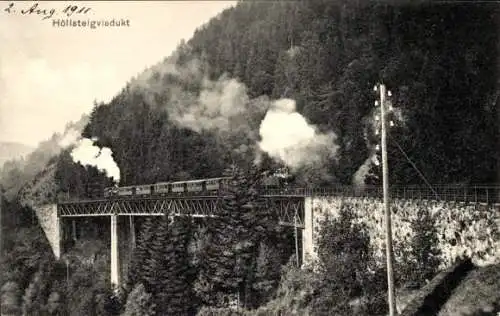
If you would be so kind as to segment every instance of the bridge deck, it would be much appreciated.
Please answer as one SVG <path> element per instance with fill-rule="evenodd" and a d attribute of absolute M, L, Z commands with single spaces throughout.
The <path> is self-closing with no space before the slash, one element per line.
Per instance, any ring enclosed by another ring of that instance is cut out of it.
<path fill-rule="evenodd" d="M 112 216 L 110 215 L 133 216 L 158 216 L 171 214 L 175 216 L 186 215 L 194 217 L 216 217 L 222 210 L 223 199 L 219 196 L 213 195 L 209 196 L 157 196 L 114 199 L 103 199 L 71 201 L 62 202 L 57 205 L 59 217 Z M 269 196 L 264 199 L 267 208 L 276 213 L 280 224 L 285 225 L 304 227 L 304 196 Z"/>
<path fill-rule="evenodd" d="M 108 216 L 113 215 L 146 216 L 170 214 L 179 215 L 189 215 L 195 217 L 213 217 L 221 210 L 223 197 L 216 193 L 212 194 L 203 193 L 199 195 L 193 194 L 180 195 L 176 194 L 166 195 L 118 197 L 58 202 L 58 216 L 66 217 L 89 216 Z M 340 186 L 328 188 L 290 188 L 263 191 L 261 195 L 267 203 L 267 207 L 275 211 L 278 215 L 280 222 L 287 225 L 303 226 L 304 220 L 304 198 L 310 196 L 331 196 L 377 198 L 382 198 L 382 188 L 378 186 L 367 186 L 361 190 L 353 187 Z M 392 199 L 445 200 L 450 201 L 495 204 L 500 202 L 500 186 L 475 186 L 471 187 L 449 186 L 438 186 L 432 188 L 412 187 L 404 187 L 392 186 L 390 194 Z"/>

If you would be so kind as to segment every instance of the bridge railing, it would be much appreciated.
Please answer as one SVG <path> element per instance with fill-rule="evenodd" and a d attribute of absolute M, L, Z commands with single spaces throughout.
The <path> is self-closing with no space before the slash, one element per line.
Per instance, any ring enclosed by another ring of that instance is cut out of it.
<path fill-rule="evenodd" d="M 466 187 L 462 186 L 444 185 L 435 185 L 431 187 L 412 186 L 390 186 L 390 198 L 403 199 L 414 199 L 437 200 L 483 203 L 500 203 L 500 185 L 479 185 Z M 367 186 L 362 188 L 358 188 L 351 186 L 342 186 L 320 187 L 316 188 L 310 187 L 290 187 L 271 189 L 263 189 L 261 193 L 264 196 L 334 196 L 359 197 L 382 198 L 383 194 L 382 186 Z M 157 196 L 153 197 L 146 195 L 141 196 L 129 196 L 105 198 L 104 197 L 83 199 L 81 198 L 72 198 L 67 196 L 59 197 L 58 203 L 65 203 L 117 199 L 122 200 L 140 198 L 144 199 L 153 198 L 158 198 Z M 185 198 L 194 197 L 198 198 L 219 196 L 219 192 L 193 192 L 185 194 L 170 194 L 165 196 L 171 198 Z"/>
<path fill-rule="evenodd" d="M 403 186 L 391 186 L 390 193 L 391 198 L 404 199 L 414 199 L 441 200 L 465 202 L 500 203 L 500 185 L 485 186 L 480 185 L 467 187 L 448 185 L 436 185 L 431 187 Z M 270 196 L 287 196 L 291 195 L 310 196 L 338 196 L 383 198 L 383 190 L 381 186 L 366 186 L 363 188 L 358 188 L 350 186 L 333 186 L 335 187 L 317 188 L 293 188 L 271 189 L 264 190 L 263 195 Z"/>
<path fill-rule="evenodd" d="M 404 199 L 422 199 L 441 200 L 465 202 L 486 203 L 500 203 L 500 186 L 473 186 L 467 187 L 438 185 L 431 188 L 399 187 L 391 188 L 391 196 Z"/>

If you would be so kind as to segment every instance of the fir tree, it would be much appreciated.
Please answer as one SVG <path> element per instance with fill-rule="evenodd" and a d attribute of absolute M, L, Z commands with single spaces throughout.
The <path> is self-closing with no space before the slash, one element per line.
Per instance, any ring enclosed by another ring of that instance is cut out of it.
<path fill-rule="evenodd" d="M 154 236 L 155 224 L 155 220 L 151 217 L 147 217 L 145 221 L 142 226 L 141 233 L 137 241 L 137 245 L 134 251 L 130 265 L 128 273 L 128 278 L 126 284 L 127 289 L 130 290 L 137 284 L 144 281 L 144 265 L 147 258 L 151 255 L 150 248 Z"/>
<path fill-rule="evenodd" d="M 317 245 L 319 264 L 319 280 L 318 284 L 319 292 L 313 303 L 313 309 L 314 315 L 354 315 L 353 307 L 348 304 L 350 300 L 361 297 L 367 301 L 360 306 L 363 310 L 379 309 L 380 287 L 380 276 L 384 276 L 382 271 L 375 269 L 373 255 L 370 246 L 370 239 L 366 226 L 358 222 L 355 213 L 349 205 L 344 205 L 340 210 L 339 218 L 333 220 L 328 216 L 324 218 L 320 224 L 321 229 L 318 236 Z M 380 315 L 372 311 L 365 314 L 372 315 Z"/>
<path fill-rule="evenodd" d="M 253 289 L 255 293 L 257 306 L 266 303 L 275 293 L 280 279 L 281 265 L 281 260 L 280 253 L 277 248 L 277 245 L 273 245 L 267 242 L 261 242 L 259 249 L 259 253 L 257 259 L 255 281 L 253 285 Z"/>
<path fill-rule="evenodd" d="M 229 186 L 224 188 L 223 208 L 216 215 L 217 217 L 209 221 L 207 227 L 207 243 L 200 257 L 200 270 L 198 279 L 196 285 L 196 291 L 204 304 L 214 306 L 222 306 L 226 305 L 225 296 L 230 295 L 235 293 L 238 286 L 239 279 L 234 274 L 235 258 L 235 254 L 233 250 L 234 237 L 236 233 L 235 211 L 237 208 L 235 193 L 230 190 L 236 180 L 234 173 L 235 169 L 227 170 L 226 175 L 233 177 Z"/>
<path fill-rule="evenodd" d="M 25 291 L 23 298 L 23 304 L 22 306 L 23 314 L 28 315 L 41 315 L 43 308 L 48 297 L 50 293 L 50 282 L 52 281 L 50 278 L 50 270 L 51 268 L 49 262 L 44 260 L 41 264 L 38 271 L 35 274 L 31 282 Z"/>
<path fill-rule="evenodd" d="M 144 273 L 143 278 L 144 286 L 146 291 L 153 294 L 152 300 L 155 306 L 156 314 L 161 315 L 190 315 L 194 313 L 196 302 L 193 298 L 192 289 L 192 269 L 189 260 L 188 247 L 191 230 L 188 218 L 175 218 L 172 223 L 169 217 L 165 216 L 160 221 L 154 233 L 154 239 L 149 243 L 150 250 L 143 266 Z"/>
<path fill-rule="evenodd" d="M 226 171 L 226 175 L 232 177 L 230 182 L 225 189 L 222 208 L 217 218 L 211 221 L 208 227 L 209 242 L 204 250 L 201 260 L 200 274 L 197 285 L 197 291 L 206 305 L 227 306 L 228 302 L 227 298 L 238 297 L 242 306 L 253 306 L 252 291 L 252 285 L 255 280 L 256 259 L 258 252 L 258 245 L 261 239 L 270 231 L 269 227 L 278 222 L 273 223 L 272 218 L 268 213 L 262 200 L 259 196 L 259 177 L 255 171 L 246 171 L 233 165 Z"/>
<path fill-rule="evenodd" d="M 123 316 L 155 316 L 155 306 L 152 299 L 152 295 L 146 291 L 144 286 L 141 282 L 132 290 L 128 297 Z"/>
<path fill-rule="evenodd" d="M 152 241 L 149 244 L 149 256 L 147 256 L 142 268 L 144 272 L 142 281 L 146 289 L 150 293 L 154 293 L 155 295 L 161 292 L 163 284 L 163 269 L 168 264 L 168 260 L 165 255 L 165 248 L 168 247 L 170 237 L 169 226 L 169 219 L 167 216 L 163 216 L 158 224 L 154 233 Z"/>
<path fill-rule="evenodd" d="M 21 290 L 19 284 L 13 281 L 8 281 L 3 284 L 0 290 L 0 301 L 3 313 L 9 314 L 16 315 L 20 314 L 21 308 L 20 304 Z"/>
<path fill-rule="evenodd" d="M 192 272 L 189 260 L 188 251 L 189 237 L 191 233 L 190 218 L 176 218 L 170 227 L 170 231 L 168 243 L 165 247 L 164 257 L 167 263 L 163 268 L 161 273 L 162 279 L 162 286 L 161 291 L 158 295 L 158 306 L 160 314 L 171 315 L 191 315 L 195 313 L 195 301 L 193 300 L 192 285 L 190 281 Z"/>
<path fill-rule="evenodd" d="M 439 267 L 440 261 L 439 256 L 441 253 L 438 247 L 439 240 L 437 234 L 437 229 L 435 225 L 435 219 L 427 208 L 421 207 L 418 211 L 416 218 L 411 223 L 411 227 L 416 234 L 410 244 L 411 254 L 413 257 L 413 261 L 408 269 L 407 275 L 410 280 L 409 281 L 421 286 L 425 284 L 425 281 L 432 278 L 436 273 Z"/>

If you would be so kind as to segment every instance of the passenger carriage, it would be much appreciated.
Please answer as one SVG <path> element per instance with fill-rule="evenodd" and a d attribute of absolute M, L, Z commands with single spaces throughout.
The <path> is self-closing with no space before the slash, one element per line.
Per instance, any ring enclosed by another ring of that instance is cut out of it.
<path fill-rule="evenodd" d="M 217 177 L 219 178 L 214 178 L 194 180 L 170 182 L 162 182 L 154 184 L 119 187 L 109 187 L 104 189 L 104 196 L 107 198 L 117 196 L 143 196 L 166 195 L 180 195 L 184 194 L 193 195 L 219 195 L 226 188 L 231 178 L 229 177 Z"/>
<path fill-rule="evenodd" d="M 135 186 L 127 186 L 123 187 L 119 187 L 117 190 L 117 195 L 120 196 L 130 196 L 135 195 Z"/>
<path fill-rule="evenodd" d="M 140 185 L 135 187 L 135 194 L 138 195 L 150 195 L 152 194 L 151 185 Z"/>
<path fill-rule="evenodd" d="M 170 193 L 171 193 L 171 183 L 169 182 L 160 182 L 162 183 L 157 183 L 153 185 L 154 190 L 154 194 L 161 195 L 166 195 Z"/>
<path fill-rule="evenodd" d="M 186 192 L 190 194 L 193 194 L 197 192 L 202 192 L 206 190 L 204 188 L 205 180 L 192 180 L 190 181 L 186 181 Z"/>
<path fill-rule="evenodd" d="M 180 182 L 172 182 L 171 185 L 171 192 L 175 194 L 179 195 L 185 192 L 186 190 L 186 182 L 182 181 L 178 181 Z"/>

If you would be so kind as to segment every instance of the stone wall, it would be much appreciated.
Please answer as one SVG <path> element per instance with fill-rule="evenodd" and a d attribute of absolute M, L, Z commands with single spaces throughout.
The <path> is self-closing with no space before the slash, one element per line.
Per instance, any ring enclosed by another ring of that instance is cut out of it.
<path fill-rule="evenodd" d="M 409 243 L 415 235 L 411 227 L 411 221 L 416 217 L 419 210 L 429 212 L 435 222 L 438 240 L 438 247 L 441 252 L 440 259 L 442 270 L 452 266 L 457 258 L 470 257 L 475 265 L 486 265 L 500 263 L 500 206 L 496 205 L 468 204 L 455 202 L 418 200 L 392 200 L 391 204 L 394 247 L 396 262 L 399 258 L 401 250 L 409 247 Z M 337 216 L 343 204 L 356 212 L 360 221 L 367 225 L 375 255 L 381 264 L 385 264 L 385 236 L 383 204 L 381 199 L 363 198 L 316 197 L 306 198 L 306 230 L 303 235 L 307 235 L 307 229 L 312 227 L 312 244 L 309 240 L 309 246 L 304 243 L 304 255 L 310 258 L 315 258 L 313 247 L 319 228 L 319 222 L 328 214 L 333 217 Z M 312 217 L 312 223 L 307 223 L 308 217 Z"/>
<path fill-rule="evenodd" d="M 61 254 L 60 243 L 61 238 L 60 225 L 59 219 L 57 216 L 57 204 L 50 204 L 48 205 L 38 206 L 34 207 L 36 215 L 40 224 L 53 251 L 56 258 L 59 259 Z"/>

